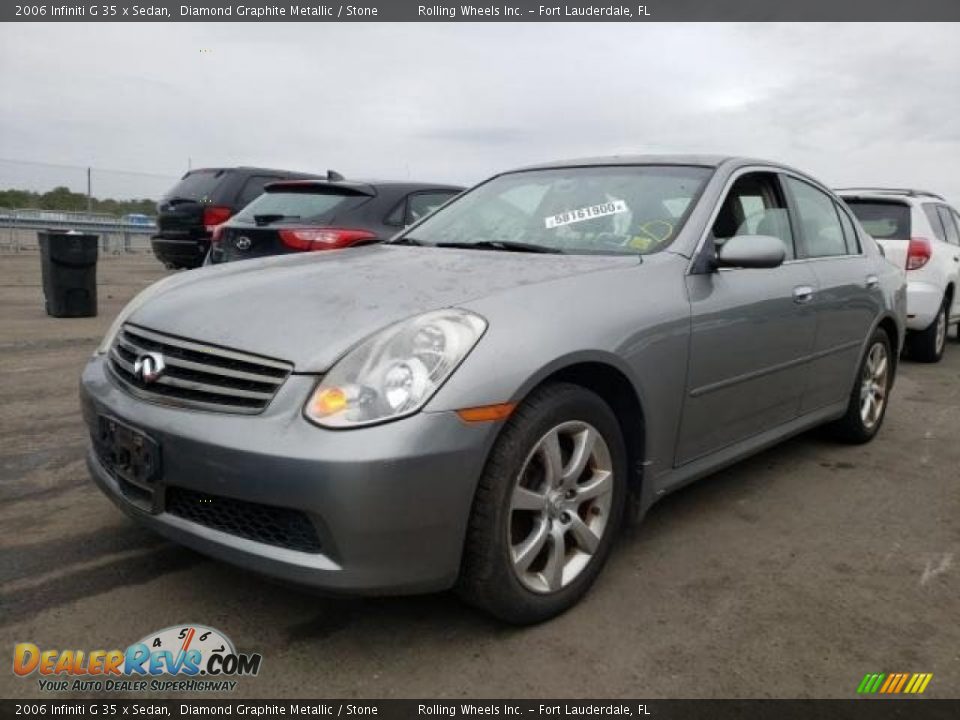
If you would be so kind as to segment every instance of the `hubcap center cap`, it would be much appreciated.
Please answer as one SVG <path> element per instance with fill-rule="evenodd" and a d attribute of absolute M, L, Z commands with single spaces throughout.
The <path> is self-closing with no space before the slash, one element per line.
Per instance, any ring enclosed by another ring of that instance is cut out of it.
<path fill-rule="evenodd" d="M 547 514 L 553 519 L 556 519 L 560 517 L 564 509 L 564 495 L 561 493 L 553 493 L 547 496 L 546 505 Z"/>

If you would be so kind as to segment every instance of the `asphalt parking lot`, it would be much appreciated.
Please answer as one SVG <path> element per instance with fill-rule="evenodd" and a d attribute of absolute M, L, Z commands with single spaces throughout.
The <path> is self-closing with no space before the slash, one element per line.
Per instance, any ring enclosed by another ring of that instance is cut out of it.
<path fill-rule="evenodd" d="M 642 526 L 628 530 L 595 588 L 579 606 L 555 621 L 528 629 L 507 628 L 462 605 L 450 594 L 414 598 L 331 600 L 268 581 L 162 540 L 127 520 L 89 481 L 83 461 L 87 440 L 78 409 L 77 382 L 82 365 L 123 303 L 166 271 L 149 255 L 107 256 L 100 263 L 100 317 L 70 320 L 44 315 L 37 254 L 0 255 L 0 650 L 11 655 L 14 642 L 30 641 L 44 648 L 119 649 L 155 630 L 189 621 L 213 626 L 229 634 L 240 650 L 264 655 L 260 676 L 240 681 L 236 697 L 851 697 L 866 672 L 933 672 L 927 697 L 960 697 L 960 344 L 954 340 L 938 366 L 903 362 L 884 428 L 871 445 L 847 448 L 810 433 L 678 492 L 655 506 Z M 24 680 L 0 671 L 0 697 L 39 697 L 36 675 Z"/>

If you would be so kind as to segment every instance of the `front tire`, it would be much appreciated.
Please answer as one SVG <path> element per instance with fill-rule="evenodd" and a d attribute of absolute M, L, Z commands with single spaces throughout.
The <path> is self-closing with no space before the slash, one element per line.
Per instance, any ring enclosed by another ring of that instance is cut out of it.
<path fill-rule="evenodd" d="M 894 360 L 890 340 L 885 330 L 877 329 L 871 337 L 857 374 L 857 379 L 851 392 L 846 414 L 828 427 L 834 437 L 841 441 L 856 444 L 865 443 L 873 439 L 883 423 L 894 376 Z"/>
<path fill-rule="evenodd" d="M 925 330 L 913 333 L 908 339 L 911 358 L 921 362 L 930 363 L 935 363 L 940 361 L 944 353 L 948 332 L 948 300 L 945 299 L 939 310 L 936 318 Z"/>
<path fill-rule="evenodd" d="M 512 624 L 531 624 L 554 617 L 576 604 L 592 585 L 608 557 L 625 511 L 627 463 L 625 445 L 616 416 L 599 396 L 577 385 L 558 383 L 539 388 L 512 414 L 492 449 L 476 493 L 469 524 L 458 591 L 466 601 Z"/>

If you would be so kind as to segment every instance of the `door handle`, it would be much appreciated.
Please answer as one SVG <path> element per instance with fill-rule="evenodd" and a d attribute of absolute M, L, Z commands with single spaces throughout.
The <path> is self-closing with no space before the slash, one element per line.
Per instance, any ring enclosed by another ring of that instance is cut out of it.
<path fill-rule="evenodd" d="M 798 286 L 794 288 L 793 293 L 794 302 L 797 303 L 804 304 L 809 302 L 813 299 L 814 293 L 814 289 L 810 286 Z"/>
<path fill-rule="evenodd" d="M 878 276 L 874 275 L 867 276 L 865 284 L 868 289 L 876 288 L 879 284 L 879 280 Z"/>

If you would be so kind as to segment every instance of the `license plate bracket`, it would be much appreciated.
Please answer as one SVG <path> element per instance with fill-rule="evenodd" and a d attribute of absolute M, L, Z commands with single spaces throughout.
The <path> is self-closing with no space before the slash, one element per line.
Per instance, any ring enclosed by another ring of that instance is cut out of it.
<path fill-rule="evenodd" d="M 161 471 L 161 456 L 159 444 L 146 434 L 114 418 L 100 415 L 98 419 L 95 441 L 101 462 L 115 478 L 152 493 Z"/>

